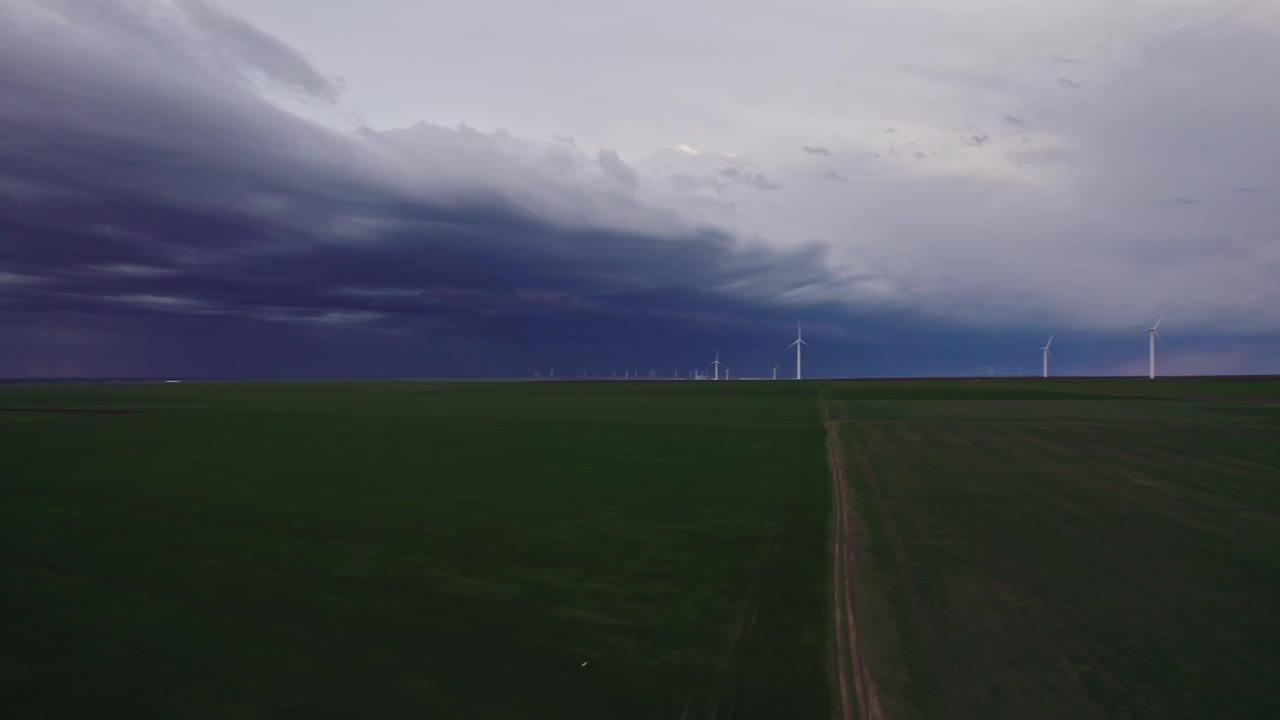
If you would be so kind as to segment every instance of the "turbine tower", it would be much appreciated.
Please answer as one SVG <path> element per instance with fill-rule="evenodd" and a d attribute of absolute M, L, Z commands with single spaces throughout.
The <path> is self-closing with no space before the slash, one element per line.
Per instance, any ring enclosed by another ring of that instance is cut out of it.
<path fill-rule="evenodd" d="M 778 365 L 776 365 L 772 367 L 772 379 L 775 380 L 777 379 L 777 375 Z"/>
<path fill-rule="evenodd" d="M 1039 348 L 1043 354 L 1043 372 L 1042 377 L 1047 378 L 1048 376 L 1048 365 L 1049 357 L 1051 356 L 1050 347 L 1055 336 L 1052 333 L 1045 346 Z"/>
<path fill-rule="evenodd" d="M 801 360 L 801 347 L 810 345 L 802 339 L 802 325 L 798 321 L 797 326 L 797 339 L 787 348 L 796 347 L 796 380 L 802 379 Z"/>
<path fill-rule="evenodd" d="M 1162 312 L 1153 325 L 1144 331 L 1148 333 L 1149 339 L 1149 379 L 1155 379 L 1155 365 L 1156 343 L 1158 336 L 1158 327 L 1163 317 Z"/>
<path fill-rule="evenodd" d="M 714 368 L 715 373 L 714 380 L 719 380 L 719 374 L 720 368 L 723 364 L 719 361 L 718 350 L 717 348 L 715 356 L 715 360 L 711 364 Z"/>

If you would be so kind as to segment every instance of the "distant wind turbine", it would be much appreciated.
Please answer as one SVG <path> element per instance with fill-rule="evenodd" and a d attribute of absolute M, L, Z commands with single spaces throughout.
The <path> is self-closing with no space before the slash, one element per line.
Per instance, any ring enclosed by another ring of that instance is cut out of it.
<path fill-rule="evenodd" d="M 714 368 L 715 373 L 714 380 L 720 380 L 719 374 L 720 368 L 723 364 L 719 361 L 718 348 L 715 355 L 715 360 L 711 364 Z"/>
<path fill-rule="evenodd" d="M 1052 333 L 1045 346 L 1039 348 L 1043 354 L 1043 372 L 1042 377 L 1047 378 L 1048 376 L 1048 362 L 1051 355 L 1050 349 L 1054 336 Z"/>
<path fill-rule="evenodd" d="M 778 366 L 776 365 L 772 367 L 772 379 L 775 380 L 777 379 L 777 374 Z"/>
<path fill-rule="evenodd" d="M 1153 325 L 1144 331 L 1148 333 L 1149 339 L 1149 379 L 1156 379 L 1155 368 L 1156 344 L 1158 335 L 1158 327 L 1163 317 L 1162 312 Z"/>
<path fill-rule="evenodd" d="M 801 360 L 801 347 L 810 345 L 802 339 L 802 325 L 798 321 L 797 326 L 797 339 L 787 348 L 796 347 L 796 380 L 802 379 Z"/>

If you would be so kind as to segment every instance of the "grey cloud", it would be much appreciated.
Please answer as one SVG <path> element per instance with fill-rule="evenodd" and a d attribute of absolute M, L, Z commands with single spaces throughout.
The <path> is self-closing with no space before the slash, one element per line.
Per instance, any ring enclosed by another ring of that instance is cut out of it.
<path fill-rule="evenodd" d="M 920 161 L 907 168 L 893 162 L 867 162 L 852 174 L 845 207 L 834 207 L 827 197 L 788 196 L 790 215 L 772 226 L 764 213 L 746 217 L 764 232 L 792 232 L 821 237 L 839 227 L 859 227 L 857 239 L 833 247 L 833 263 L 886 281 L 874 297 L 892 306 L 924 310 L 943 319 L 992 324 L 1055 322 L 1063 327 L 1112 328 L 1135 322 L 1125 316 L 1176 308 L 1182 327 L 1223 334 L 1280 327 L 1280 256 L 1274 213 L 1245 193 L 1218 193 L 1216 188 L 1267 188 L 1279 172 L 1270 158 L 1279 153 L 1280 97 L 1257 91 L 1249 70 L 1280 62 L 1280 25 L 1232 20 L 1204 23 L 1182 19 L 1171 30 L 1152 33 L 1091 74 L 1089 104 L 1035 78 L 1033 72 L 991 89 L 1015 117 L 1036 117 L 1013 153 L 939 153 L 938 163 Z M 1197 255 L 1169 252 L 1165 262 L 1152 261 L 1187 238 L 1218 238 Z M 847 290 L 861 302 L 871 283 Z"/>
<path fill-rule="evenodd" d="M 176 269 L 129 263 L 103 263 L 83 266 L 86 271 L 93 273 L 111 276 L 144 278 L 145 277 L 159 277 L 178 273 Z"/>
<path fill-rule="evenodd" d="M 827 171 L 823 177 L 828 180 L 837 182 L 848 183 L 849 178 L 835 171 Z"/>
<path fill-rule="evenodd" d="M 34 284 L 44 282 L 46 278 L 37 276 L 11 272 L 0 270 L 0 285 L 8 285 L 13 286 Z"/>
<path fill-rule="evenodd" d="M 1059 77 L 1057 80 L 1058 84 L 1069 89 L 1078 89 L 1082 86 L 1074 80 L 1064 77 Z"/>
<path fill-rule="evenodd" d="M 614 150 L 600 149 L 598 153 L 598 162 L 604 173 L 623 185 L 634 186 L 638 183 L 638 176 L 635 170 L 624 162 Z"/>
<path fill-rule="evenodd" d="M 757 189 L 766 190 L 775 190 L 782 186 L 771 181 L 762 174 L 749 174 L 744 180 L 745 183 Z"/>
<path fill-rule="evenodd" d="M 738 182 L 753 188 L 763 190 L 776 190 L 782 186 L 771 181 L 763 174 L 740 170 L 734 167 L 729 167 L 721 170 L 719 175 L 734 182 Z"/>
<path fill-rule="evenodd" d="M 1003 116 L 1004 122 L 1020 129 L 1025 129 L 1027 125 L 1026 121 L 1016 116 L 1007 114 Z"/>
<path fill-rule="evenodd" d="M 819 146 L 803 146 L 803 151 L 812 155 L 817 155 L 830 157 L 831 153 L 827 148 Z"/>
<path fill-rule="evenodd" d="M 980 147 L 989 143 L 991 138 L 985 133 L 980 134 L 972 135 L 966 142 L 976 147 Z"/>
<path fill-rule="evenodd" d="M 336 100 L 341 91 L 340 81 L 322 75 L 298 52 L 238 18 L 231 16 L 202 0 L 173 0 L 204 36 L 204 45 L 217 53 L 223 60 L 261 73 L 279 85 L 296 91 L 306 96 L 331 101 Z"/>

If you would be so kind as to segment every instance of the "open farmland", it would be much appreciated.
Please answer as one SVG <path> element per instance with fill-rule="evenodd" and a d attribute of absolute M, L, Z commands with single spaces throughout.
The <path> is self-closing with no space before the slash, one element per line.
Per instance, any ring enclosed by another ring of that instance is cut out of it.
<path fill-rule="evenodd" d="M 829 484 L 814 386 L 781 384 L 722 385 L 336 382 L 0 387 L 0 407 L 127 408 L 136 415 L 0 412 L 0 589 L 6 604 L 0 648 L 0 703 L 11 717 L 85 717 L 116 706 L 140 717 L 450 717 L 484 718 L 823 717 L 827 712 L 825 581 Z"/>
<path fill-rule="evenodd" d="M 0 585 L 7 611 L 0 622 L 0 703 L 24 717 L 81 717 L 108 706 L 164 717 L 795 718 L 1262 717 L 1280 714 L 1268 683 L 1280 673 L 1280 381 L 1102 380 L 603 383 L 314 382 L 1 387 L 0 416 Z M 843 471 L 834 486 L 828 458 Z"/>
<path fill-rule="evenodd" d="M 859 645 L 885 718 L 1276 717 L 1280 709 L 1271 687 L 1280 670 L 1280 408 L 1280 382 L 1053 380 L 1010 382 L 840 383 L 826 387 L 827 411 L 835 423 L 845 467 L 859 614 Z"/>

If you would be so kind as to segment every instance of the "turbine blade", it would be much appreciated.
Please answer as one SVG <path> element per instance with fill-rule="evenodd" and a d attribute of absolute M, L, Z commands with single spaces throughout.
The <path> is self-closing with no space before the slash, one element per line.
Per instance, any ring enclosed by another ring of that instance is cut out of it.
<path fill-rule="evenodd" d="M 1153 326 L 1152 325 L 1152 330 L 1156 330 L 1162 320 L 1164 313 L 1162 312 L 1157 319 Z"/>
<path fill-rule="evenodd" d="M 1050 347 L 1056 334 L 1051 334 L 1051 335 L 1047 342 L 1045 347 L 1046 349 Z"/>

